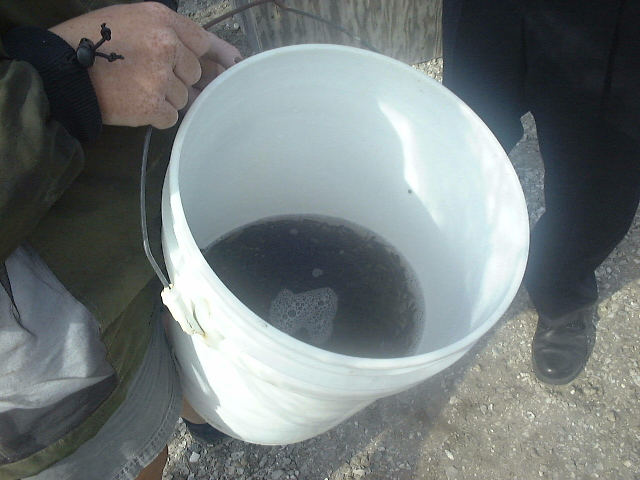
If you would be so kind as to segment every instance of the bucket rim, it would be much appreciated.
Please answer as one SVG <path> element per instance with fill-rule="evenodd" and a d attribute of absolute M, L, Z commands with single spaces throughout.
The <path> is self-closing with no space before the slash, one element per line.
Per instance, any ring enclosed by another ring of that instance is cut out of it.
<path fill-rule="evenodd" d="M 224 300 L 230 308 L 246 319 L 242 328 L 236 324 L 231 327 L 242 330 L 247 329 L 253 334 L 251 341 L 265 348 L 277 346 L 279 350 L 286 350 L 286 355 L 318 368 L 322 365 L 341 369 L 370 371 L 372 375 L 378 375 L 383 371 L 393 370 L 395 375 L 400 371 L 418 370 L 450 357 L 459 357 L 471 349 L 485 334 L 491 330 L 504 314 L 516 295 L 524 276 L 529 242 L 528 227 L 528 218 L 523 218 L 523 224 L 518 226 L 516 230 L 522 230 L 522 249 L 525 253 L 514 269 L 514 274 L 501 302 L 492 314 L 472 331 L 455 342 L 432 351 L 404 357 L 384 358 L 355 357 L 328 351 L 295 339 L 267 323 L 239 300 L 223 283 L 207 263 L 189 230 L 178 187 L 180 160 L 180 147 L 184 142 L 189 125 L 196 114 L 199 105 L 205 102 L 207 97 L 215 92 L 217 85 L 245 69 L 274 57 L 288 54 L 322 51 L 367 57 L 391 64 L 426 82 L 433 82 L 442 88 L 442 93 L 452 98 L 488 131 L 487 127 L 467 105 L 440 83 L 407 64 L 387 56 L 357 47 L 328 44 L 303 44 L 276 48 L 251 56 L 223 73 L 211 82 L 199 96 L 186 114 L 176 135 L 167 174 L 165 187 L 169 192 L 172 221 L 179 226 L 172 231 L 182 248 L 181 256 L 187 257 L 197 271 L 208 280 L 213 279 L 223 287 L 228 294 Z M 526 213 L 526 203 L 522 194 L 521 202 Z M 501 149 L 495 137 L 495 146 Z"/>

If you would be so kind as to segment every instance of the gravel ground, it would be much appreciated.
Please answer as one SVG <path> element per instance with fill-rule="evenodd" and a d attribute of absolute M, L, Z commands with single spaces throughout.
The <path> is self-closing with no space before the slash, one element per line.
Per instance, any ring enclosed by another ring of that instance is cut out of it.
<path fill-rule="evenodd" d="M 261 446 L 235 441 L 215 450 L 208 450 L 192 440 L 180 421 L 169 445 L 170 457 L 164 476 L 164 480 L 365 480 L 572 479 L 640 480 L 640 370 L 638 350 L 640 306 L 640 224 L 638 217 L 626 238 L 597 273 L 602 295 L 598 308 L 597 343 L 584 373 L 568 386 L 553 387 L 538 383 L 530 368 L 530 342 L 537 320 L 525 292 L 521 291 L 501 320 L 464 358 L 450 368 L 409 391 L 380 400 L 331 431 L 308 441 L 286 446 Z M 526 195 L 532 225 L 544 210 L 542 192 L 542 168 L 533 120 L 528 116 L 523 119 L 527 134 L 510 155 Z M 217 13 L 227 7 L 225 2 L 194 0 L 183 6 L 183 13 L 205 19 L 213 8 Z M 240 30 L 231 19 L 218 33 L 245 49 Z M 422 71 L 438 76 L 440 64 L 432 63 L 419 66 Z"/>

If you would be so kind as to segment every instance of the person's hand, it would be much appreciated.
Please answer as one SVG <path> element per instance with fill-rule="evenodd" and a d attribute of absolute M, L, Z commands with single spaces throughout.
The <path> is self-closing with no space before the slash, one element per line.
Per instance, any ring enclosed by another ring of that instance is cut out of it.
<path fill-rule="evenodd" d="M 210 48 L 207 53 L 200 58 L 202 73 L 200 80 L 189 88 L 189 100 L 185 109 L 189 107 L 205 87 L 214 79 L 228 68 L 242 60 L 239 52 L 232 46 L 233 50 L 229 49 L 230 44 L 210 33 Z"/>
<path fill-rule="evenodd" d="M 99 102 L 103 123 L 110 125 L 133 126 L 151 125 L 158 128 L 169 128 L 178 121 L 178 110 L 184 108 L 200 89 L 225 69 L 235 64 L 241 56 L 236 48 L 203 29 L 196 23 L 155 2 L 146 2 L 136 4 L 111 6 L 88 13 L 51 28 L 52 32 L 61 37 L 75 49 L 82 38 L 89 38 L 96 43 L 100 38 L 100 26 L 105 23 L 112 33 L 112 39 L 104 43 L 98 51 L 107 54 L 114 52 L 125 57 L 110 63 L 104 58 L 96 57 L 95 64 L 88 69 Z"/>

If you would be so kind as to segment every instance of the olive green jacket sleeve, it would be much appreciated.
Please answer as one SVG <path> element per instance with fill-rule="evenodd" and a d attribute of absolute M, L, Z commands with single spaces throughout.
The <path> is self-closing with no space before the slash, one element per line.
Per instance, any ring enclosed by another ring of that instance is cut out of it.
<path fill-rule="evenodd" d="M 83 168 L 84 159 L 83 148 L 79 140 L 51 115 L 51 105 L 45 91 L 43 78 L 32 64 L 22 61 L 11 60 L 0 39 L 0 266 L 4 263 L 9 254 L 25 239 Z M 0 35 L 4 35 L 15 27 L 28 26 L 45 29 L 94 9 L 120 3 L 129 3 L 136 0 L 100 0 L 89 2 L 78 0 L 53 1 L 49 0 L 0 0 Z M 73 93 L 78 86 L 68 85 Z"/>
<path fill-rule="evenodd" d="M 0 266 L 12 251 L 28 236 L 50 208 L 83 169 L 84 161 L 83 145 L 58 121 L 51 116 L 52 107 L 46 94 L 42 77 L 30 63 L 9 59 L 0 39 Z M 134 3 L 141 0 L 100 0 L 89 2 L 78 0 L 53 1 L 49 0 L 0 0 L 0 36 L 16 27 L 26 25 L 45 29 L 94 9 L 122 3 Z M 176 0 L 161 0 L 175 10 L 177 4 Z M 77 86 L 68 85 L 72 92 L 77 92 Z"/>
<path fill-rule="evenodd" d="M 0 63 L 0 263 L 4 262 L 9 255 L 26 237 L 83 168 L 83 151 L 77 139 L 69 134 L 58 122 L 50 118 L 49 105 L 40 77 L 35 69 L 27 62 L 8 60 L 0 42 L 0 54 L 3 58 Z"/>

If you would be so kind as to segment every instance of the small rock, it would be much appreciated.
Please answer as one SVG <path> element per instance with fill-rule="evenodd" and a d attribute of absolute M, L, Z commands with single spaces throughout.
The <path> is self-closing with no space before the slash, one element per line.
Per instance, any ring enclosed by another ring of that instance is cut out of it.
<path fill-rule="evenodd" d="M 274 471 L 271 476 L 272 480 L 278 480 L 284 476 L 285 474 L 285 472 L 284 471 L 279 469 Z"/>
<path fill-rule="evenodd" d="M 237 462 L 246 455 L 244 451 L 238 451 L 236 452 L 232 452 L 231 454 L 231 458 L 232 460 Z"/>
<path fill-rule="evenodd" d="M 193 452 L 189 458 L 189 462 L 191 463 L 195 463 L 199 461 L 200 457 L 200 454 L 196 452 Z"/>
<path fill-rule="evenodd" d="M 458 478 L 458 469 L 452 466 L 445 468 L 445 473 L 447 477 L 448 480 L 454 480 Z"/>

